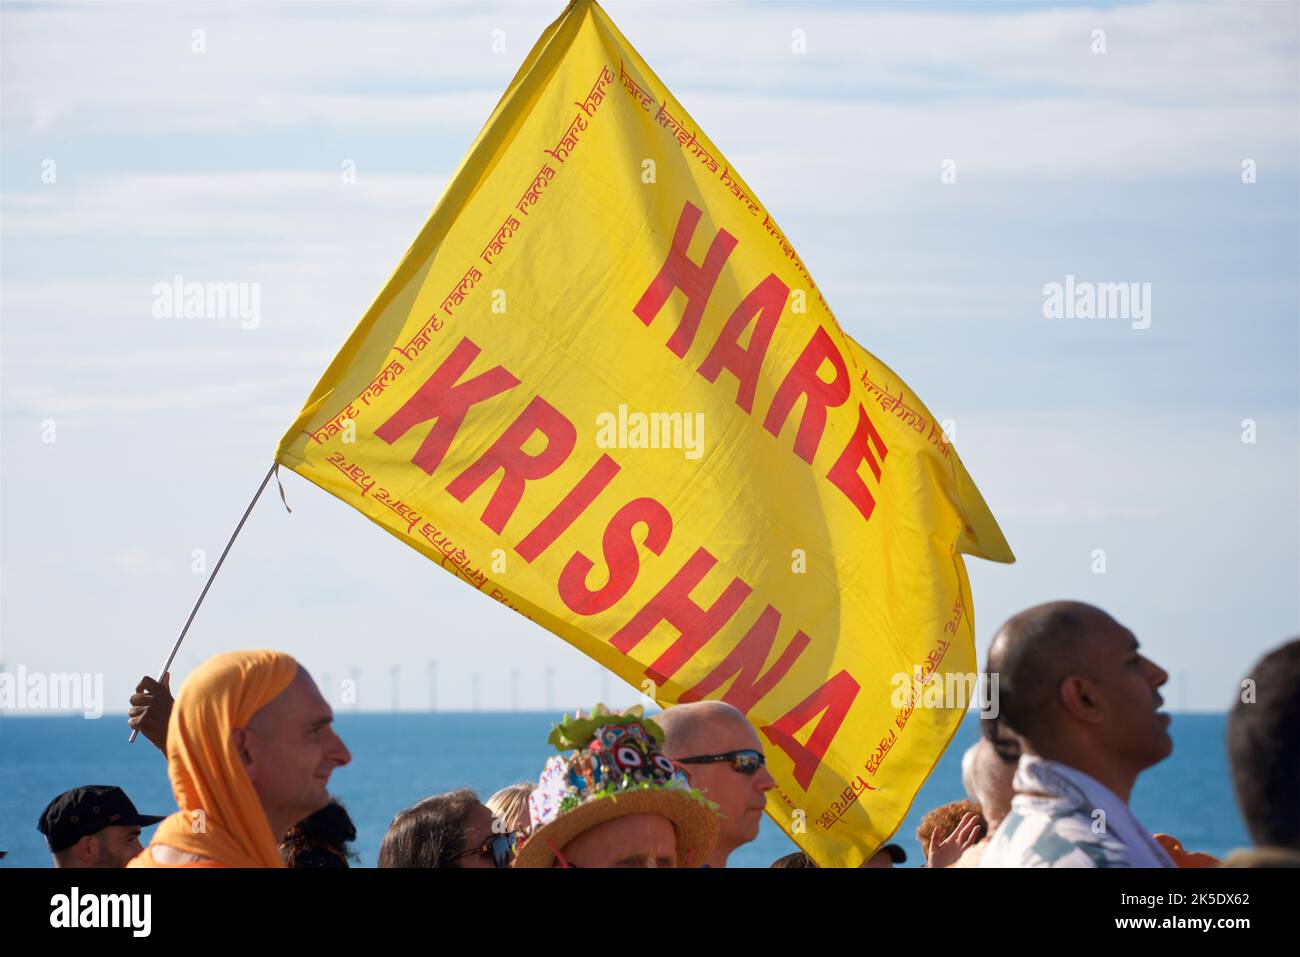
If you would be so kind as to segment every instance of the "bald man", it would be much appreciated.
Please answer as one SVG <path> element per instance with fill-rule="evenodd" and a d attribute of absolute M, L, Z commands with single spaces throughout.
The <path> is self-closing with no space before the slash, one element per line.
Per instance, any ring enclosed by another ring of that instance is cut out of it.
<path fill-rule="evenodd" d="M 755 839 L 766 804 L 766 793 L 775 786 L 775 781 L 765 766 L 765 754 L 758 735 L 740 710 L 724 702 L 709 700 L 676 705 L 665 710 L 655 720 L 665 735 L 663 753 L 686 769 L 692 784 L 718 805 L 721 824 L 718 839 L 705 866 L 716 868 L 726 867 L 729 856 L 735 849 Z"/>
<path fill-rule="evenodd" d="M 170 713 L 166 739 L 169 778 L 180 810 L 161 823 L 150 844 L 127 866 L 134 867 L 283 867 L 278 845 L 291 827 L 329 803 L 328 782 L 333 770 L 350 762 L 350 753 L 332 728 L 333 713 L 309 674 L 291 657 L 279 652 L 262 650 L 224 653 L 207 660 L 192 673 Z"/>
<path fill-rule="evenodd" d="M 1134 634 L 1099 608 L 1078 602 L 1058 601 L 1033 607 L 1010 618 L 997 633 L 989 650 L 988 671 L 999 675 L 1000 715 L 998 719 L 1019 741 L 1022 753 L 1013 780 L 1015 795 L 1010 809 L 979 861 L 980 867 L 1171 867 L 1172 860 L 1127 806 L 1137 775 L 1171 754 L 1170 717 L 1160 710 L 1163 701 L 1158 691 L 1169 675 L 1141 654 Z"/>

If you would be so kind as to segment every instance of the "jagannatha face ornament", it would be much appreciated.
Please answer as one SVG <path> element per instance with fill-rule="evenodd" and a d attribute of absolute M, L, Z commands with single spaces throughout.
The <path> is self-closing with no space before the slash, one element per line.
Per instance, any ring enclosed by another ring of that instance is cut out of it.
<path fill-rule="evenodd" d="M 552 867 L 561 848 L 580 833 L 605 821 L 630 814 L 658 814 L 670 820 L 677 834 L 679 866 L 700 866 L 705 862 L 718 833 L 716 806 L 691 786 L 684 772 L 660 751 L 664 733 L 636 707 L 617 715 L 598 704 L 589 716 L 566 718 L 554 727 L 548 741 L 563 753 L 548 759 L 529 804 L 533 831 L 517 857 L 515 867 Z"/>

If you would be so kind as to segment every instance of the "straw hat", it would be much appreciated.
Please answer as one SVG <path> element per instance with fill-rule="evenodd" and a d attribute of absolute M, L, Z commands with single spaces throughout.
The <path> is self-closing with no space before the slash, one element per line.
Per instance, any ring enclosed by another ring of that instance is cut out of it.
<path fill-rule="evenodd" d="M 659 815 L 672 823 L 676 832 L 678 866 L 702 866 L 716 843 L 720 823 L 713 804 L 690 785 L 684 773 L 659 751 L 664 733 L 636 707 L 621 714 L 612 714 L 598 704 L 590 717 L 567 718 L 554 728 L 548 741 L 564 753 L 549 758 L 529 801 L 532 831 L 516 856 L 514 867 L 546 868 L 554 865 L 558 851 L 582 833 L 611 820 L 637 814 Z"/>

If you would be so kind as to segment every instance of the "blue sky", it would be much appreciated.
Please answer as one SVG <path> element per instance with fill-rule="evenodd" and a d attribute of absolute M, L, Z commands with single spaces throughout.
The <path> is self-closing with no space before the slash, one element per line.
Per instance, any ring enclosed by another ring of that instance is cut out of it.
<path fill-rule="evenodd" d="M 1097 602 L 1133 629 L 1149 654 L 1175 676 L 1165 696 L 1175 708 L 1222 710 L 1253 660 L 1300 629 L 1300 19 L 1295 4 L 749 4 L 606 2 L 607 13 L 778 218 L 846 330 L 900 373 L 935 413 L 956 423 L 956 445 L 1020 560 L 1012 567 L 970 561 L 980 658 L 997 623 L 1023 606 L 1062 596 Z M 414 237 L 526 52 L 563 2 L 498 4 L 73 4 L 1 6 L 0 192 L 0 660 L 6 669 L 104 672 L 110 707 L 159 664 L 204 581 L 191 568 L 195 548 L 214 560 L 306 395 Z M 288 474 L 289 516 L 272 494 L 259 504 L 191 632 L 176 675 L 218 649 L 265 644 L 292 652 L 331 683 L 359 668 L 362 707 L 390 706 L 390 667 L 401 666 L 400 706 L 427 703 L 426 662 L 438 660 L 440 706 L 481 708 L 572 706 L 610 691 L 629 702 L 636 696 L 560 641 L 459 583 L 337 501 Z M 261 323 L 153 318 L 151 286 L 179 274 L 191 280 L 260 282 Z M 1152 324 L 1043 318 L 1043 286 L 1066 278 L 1152 284 Z M 793 30 L 805 31 L 807 53 L 792 52 Z M 1094 550 L 1106 551 L 1106 574 L 1093 573 Z M 1240 180 L 1245 159 L 1255 161 L 1256 183 Z M 1256 442 L 1242 442 L 1244 419 L 1255 422 Z M 940 180 L 950 158 L 957 182 Z"/>

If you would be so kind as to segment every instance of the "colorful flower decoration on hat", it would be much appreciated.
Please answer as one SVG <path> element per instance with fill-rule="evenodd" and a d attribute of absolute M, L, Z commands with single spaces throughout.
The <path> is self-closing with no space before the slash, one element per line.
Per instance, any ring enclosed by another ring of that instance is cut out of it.
<path fill-rule="evenodd" d="M 588 717 L 567 717 L 554 727 L 547 741 L 561 751 L 573 753 L 555 755 L 548 760 L 529 801 L 530 814 L 534 828 L 549 823 L 559 816 L 591 800 L 613 799 L 636 790 L 676 790 L 714 810 L 717 806 L 691 785 L 684 772 L 662 753 L 663 731 L 653 722 L 643 717 L 643 709 L 638 705 L 620 714 L 611 713 L 599 703 Z"/>

